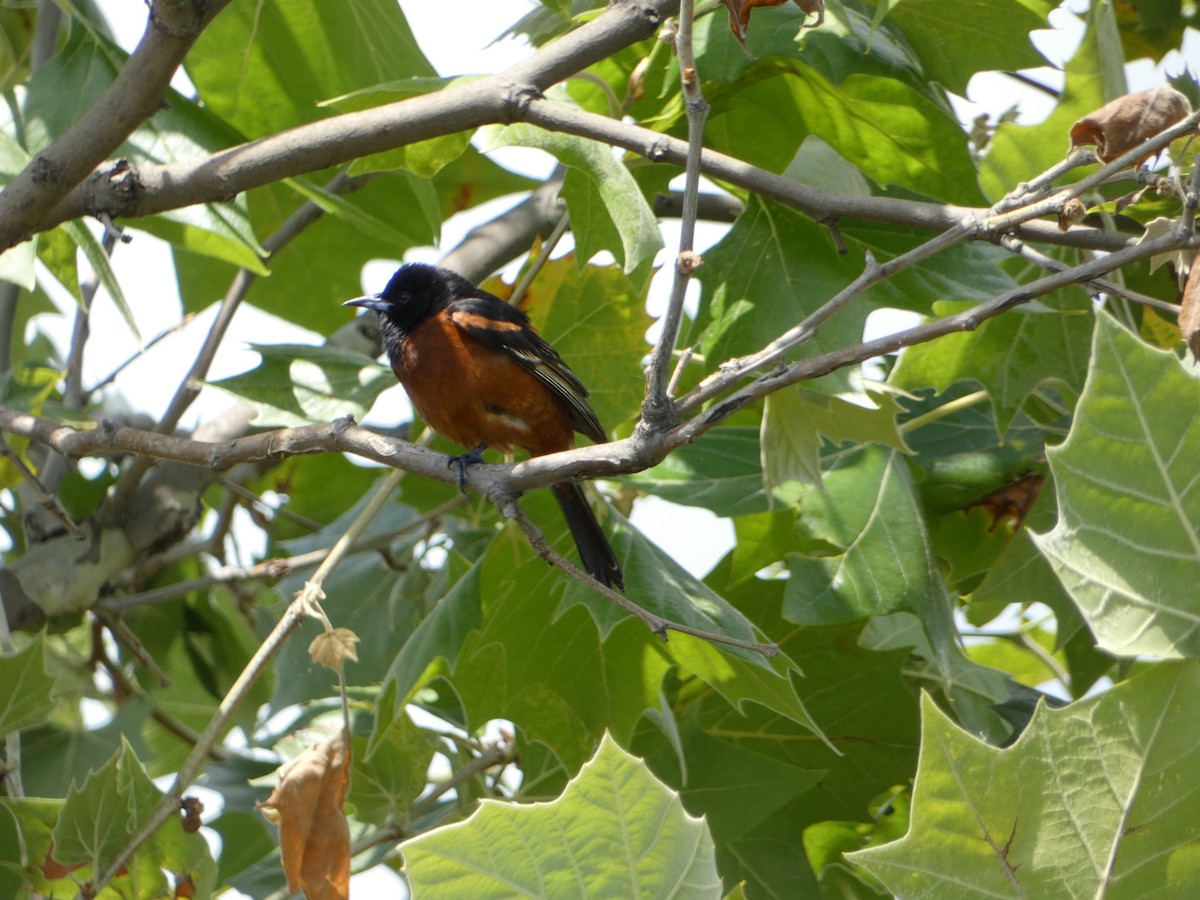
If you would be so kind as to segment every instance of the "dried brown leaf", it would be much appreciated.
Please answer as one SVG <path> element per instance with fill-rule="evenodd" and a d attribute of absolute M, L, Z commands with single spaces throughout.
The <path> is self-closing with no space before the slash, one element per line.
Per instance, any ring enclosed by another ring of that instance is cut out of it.
<path fill-rule="evenodd" d="M 1075 123 L 1070 132 L 1071 148 L 1091 144 L 1096 146 L 1096 157 L 1103 162 L 1109 162 L 1186 118 L 1191 112 L 1190 102 L 1183 94 L 1168 84 L 1156 88 L 1123 96 L 1114 100 Z M 1134 163 L 1144 162 L 1152 154 L 1148 154 Z"/>
<path fill-rule="evenodd" d="M 350 629 L 338 627 L 318 635 L 311 643 L 309 648 L 310 656 L 314 661 L 338 672 L 342 671 L 345 661 L 357 662 L 356 645 L 360 638 Z"/>
<path fill-rule="evenodd" d="M 269 820 L 279 825 L 281 853 L 284 871 L 291 891 L 302 890 L 307 900 L 348 900 L 350 871 L 350 836 L 344 808 L 349 781 L 349 752 L 340 735 L 334 739 L 313 745 L 280 769 L 280 783 L 260 809 Z"/>
<path fill-rule="evenodd" d="M 1192 353 L 1194 360 L 1200 361 L 1200 250 L 1193 256 L 1184 287 L 1179 320 L 1180 330 Z"/>

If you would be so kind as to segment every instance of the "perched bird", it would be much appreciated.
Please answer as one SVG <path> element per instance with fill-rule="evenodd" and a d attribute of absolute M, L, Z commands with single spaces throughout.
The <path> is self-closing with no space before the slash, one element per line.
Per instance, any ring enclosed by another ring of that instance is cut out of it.
<path fill-rule="evenodd" d="M 601 444 L 608 439 L 588 400 L 588 391 L 553 348 L 533 328 L 524 313 L 448 269 L 413 263 L 400 267 L 380 294 L 349 300 L 344 305 L 368 308 L 378 313 L 384 345 L 391 367 L 422 419 L 437 432 L 471 450 L 459 464 L 479 461 L 484 447 L 506 452 L 517 446 L 535 457 L 572 448 L 576 431 Z M 563 481 L 551 486 L 588 572 L 602 584 L 623 589 L 623 575 L 615 554 L 578 484 Z"/>

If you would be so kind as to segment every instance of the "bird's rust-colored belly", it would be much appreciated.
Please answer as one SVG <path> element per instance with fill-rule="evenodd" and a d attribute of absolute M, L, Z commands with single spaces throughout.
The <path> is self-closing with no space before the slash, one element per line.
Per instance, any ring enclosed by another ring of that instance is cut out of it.
<path fill-rule="evenodd" d="M 489 349 L 465 334 L 445 316 L 433 316 L 416 327 L 405 339 L 394 362 L 395 374 L 405 387 L 417 412 L 434 430 L 470 449 L 482 444 L 505 453 L 518 446 L 535 456 L 566 449 L 573 445 L 573 432 L 561 403 L 541 381 L 507 355 Z"/>

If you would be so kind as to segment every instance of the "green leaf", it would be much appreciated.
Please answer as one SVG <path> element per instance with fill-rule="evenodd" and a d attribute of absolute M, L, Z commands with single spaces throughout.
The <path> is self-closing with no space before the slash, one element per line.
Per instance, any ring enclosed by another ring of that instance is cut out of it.
<path fill-rule="evenodd" d="M 794 487 L 777 487 L 769 501 L 765 491 L 758 429 L 743 427 L 719 427 L 708 431 L 700 441 L 678 448 L 660 464 L 646 471 L 621 479 L 639 489 L 679 504 L 702 507 L 722 517 L 742 516 L 766 512 L 774 502 L 788 507 L 799 495 Z"/>
<path fill-rule="evenodd" d="M 905 460 L 899 454 L 871 446 L 841 459 L 825 477 L 822 488 L 808 488 L 800 502 L 800 526 L 810 536 L 825 541 L 839 552 L 826 556 L 788 555 L 791 574 L 784 610 L 786 617 L 803 625 L 847 621 L 899 610 L 915 611 L 930 630 L 948 635 L 950 610 L 947 593 L 926 532 L 923 515 Z"/>
<path fill-rule="evenodd" d="M 30 151 L 36 152 L 65 131 L 111 87 L 129 56 L 111 41 L 73 20 L 69 41 L 31 78 L 19 112 L 21 123 L 0 123 L 0 130 L 14 129 Z M 168 90 L 165 107 L 140 125 L 114 156 L 125 156 L 137 163 L 161 164 L 191 161 L 243 141 L 243 137 L 215 116 L 210 107 L 195 102 L 173 90 Z M 235 263 L 262 274 L 266 271 L 261 261 L 262 250 L 247 221 L 244 198 L 227 203 L 192 206 L 146 218 L 138 223 L 138 228 L 200 253 Z M 99 243 L 78 221 L 63 226 L 100 274 L 104 286 L 114 297 L 128 320 L 124 300 L 99 255 Z"/>
<path fill-rule="evenodd" d="M 396 704 L 396 684 L 392 681 L 380 696 L 376 706 L 376 723 L 368 745 L 367 738 L 355 737 L 353 747 L 353 768 L 348 802 L 355 808 L 355 820 L 382 826 L 391 821 L 401 821 L 410 803 L 423 792 L 429 780 L 429 766 L 435 750 L 434 742 L 426 732 L 416 726 L 406 712 Z"/>
<path fill-rule="evenodd" d="M 440 217 L 437 185 L 406 172 L 378 175 L 348 198 L 325 202 L 339 214 L 323 216 L 271 257 L 271 277 L 255 281 L 248 298 L 257 307 L 321 333 L 330 332 L 349 321 L 354 312 L 341 308 L 341 301 L 362 294 L 361 274 L 364 263 L 373 259 L 399 259 L 410 246 L 435 243 Z M 226 292 L 237 271 L 231 266 L 218 266 L 179 247 L 175 255 L 177 277 L 186 310 L 197 312 L 207 308 Z M 250 194 L 250 210 L 254 228 L 265 235 L 275 232 L 301 203 L 292 187 L 281 184 L 258 189 Z M 474 185 L 467 183 L 462 190 L 469 191 Z"/>
<path fill-rule="evenodd" d="M 62 228 L 82 252 L 87 259 L 99 281 L 115 302 L 121 315 L 136 340 L 140 343 L 142 339 L 131 309 L 121 287 L 111 266 L 111 261 L 101 242 L 80 221 L 65 222 Z"/>
<path fill-rule="evenodd" d="M 689 343 L 699 343 L 710 365 L 759 350 L 823 304 L 861 272 L 864 261 L 861 253 L 834 254 L 826 230 L 792 210 L 771 202 L 752 198 L 725 237 L 705 254 L 706 264 L 696 273 L 702 287 L 701 304 Z M 790 357 L 809 356 L 859 341 L 868 310 L 857 303 L 824 324 L 818 334 Z M 835 382 L 839 388 L 845 387 L 846 378 L 840 375 Z"/>
<path fill-rule="evenodd" d="M 54 691 L 54 681 L 45 669 L 45 637 L 39 634 L 30 644 L 13 655 L 0 657 L 0 737 L 45 721 Z"/>
<path fill-rule="evenodd" d="M 442 828 L 402 843 L 406 873 L 415 896 L 425 898 L 498 897 L 515 895 L 568 897 L 627 896 L 695 898 L 720 898 L 722 891 L 715 864 L 712 839 L 704 822 L 687 814 L 677 796 L 655 779 L 642 763 L 605 737 L 596 753 L 557 801 L 524 807 L 484 799 L 480 809 L 466 822 Z"/>
<path fill-rule="evenodd" d="M 260 427 L 291 427 L 329 421 L 345 415 L 361 417 L 371 406 L 377 396 L 395 383 L 390 370 L 359 354 L 329 348 L 287 344 L 271 345 L 254 344 L 250 347 L 262 356 L 261 364 L 251 371 L 210 384 L 252 405 L 259 412 L 255 424 Z"/>
<path fill-rule="evenodd" d="M 541 149 L 553 155 L 569 168 L 562 192 L 567 202 L 576 244 L 576 260 L 581 267 L 600 251 L 607 250 L 615 256 L 627 274 L 632 273 L 643 262 L 652 258 L 663 245 L 655 217 L 628 169 L 614 157 L 608 145 L 571 135 L 544 131 L 530 125 L 519 124 L 506 126 L 491 126 L 481 131 L 485 151 L 512 145 Z"/>
<path fill-rule="evenodd" d="M 472 129 L 421 141 L 357 159 L 348 170 L 352 175 L 397 169 L 405 169 L 422 178 L 432 178 L 466 151 L 474 133 Z M 342 112 L 361 110 L 396 102 L 437 91 L 464 79 L 421 78 L 415 77 L 402 81 L 394 81 L 353 92 L 344 96 L 325 101 L 324 105 L 330 106 Z"/>
<path fill-rule="evenodd" d="M 1000 265 L 1012 256 L 996 246 L 976 241 L 958 243 L 898 273 L 870 289 L 867 295 L 877 305 L 929 313 L 937 301 L 986 301 L 1018 285 Z M 866 222 L 845 224 L 843 234 L 860 247 L 871 252 L 877 262 L 885 262 L 919 246 L 927 237 L 906 227 Z"/>
<path fill-rule="evenodd" d="M 187 72 L 207 106 L 251 139 L 275 133 L 334 114 L 320 103 L 366 87 L 408 77 L 434 77 L 436 73 L 421 52 L 399 5 L 388 0 L 355 0 L 333 5 L 316 0 L 268 0 L 254 5 L 232 5 L 206 27 L 187 57 Z"/>
<path fill-rule="evenodd" d="M 1045 61 L 1029 40 L 1030 31 L 1047 28 L 1047 16 L 1055 5 L 1044 0 L 903 0 L 890 8 L 888 20 L 902 29 L 905 38 L 920 59 L 926 77 L 965 97 L 968 80 L 977 72 L 992 70 L 1009 71 L 1046 65 Z"/>
<path fill-rule="evenodd" d="M 714 97 L 714 114 L 708 129 L 714 148 L 778 172 L 790 163 L 802 140 L 810 134 L 821 138 L 843 158 L 854 161 L 863 174 L 883 187 L 894 185 L 946 202 L 976 205 L 981 199 L 975 167 L 970 157 L 966 135 L 949 111 L 891 73 L 854 72 L 834 81 L 816 61 L 774 59 L 761 65 L 760 78 L 747 78 L 725 97 Z"/>
<path fill-rule="evenodd" d="M 885 397 L 879 406 L 862 405 L 838 398 L 795 387 L 771 394 L 766 400 L 760 439 L 762 450 L 764 486 L 768 495 L 773 494 L 775 487 L 793 481 L 815 484 L 820 481 L 821 473 L 818 457 L 822 436 L 836 445 L 849 440 L 858 443 L 876 443 L 902 451 L 908 450 L 896 426 L 895 417 L 900 408 L 891 397 Z"/>
<path fill-rule="evenodd" d="M 1068 439 L 1048 453 L 1057 493 L 1059 519 L 1054 531 L 1034 539 L 1085 616 L 1101 648 L 1122 656 L 1194 657 L 1200 654 L 1200 616 L 1189 592 L 1180 588 L 1200 579 L 1200 497 L 1193 463 L 1200 452 L 1200 381 L 1170 352 L 1155 350 L 1105 316 L 1099 316 L 1095 328 L 1091 368 Z"/>
<path fill-rule="evenodd" d="M 96 873 L 145 825 L 162 794 L 153 784 L 127 742 L 123 741 L 119 750 L 102 769 L 89 773 L 82 786 L 72 786 L 53 831 L 54 857 L 64 864 L 83 862 Z M 178 873 L 197 872 L 198 886 L 211 885 L 215 869 L 203 838 L 198 834 L 184 834 L 176 822 L 156 830 L 149 842 L 140 849 L 129 864 L 128 878 L 135 896 L 151 896 L 168 888 L 163 869 Z"/>
<path fill-rule="evenodd" d="M 997 428 L 1002 437 L 1029 396 L 1048 382 L 1072 395 L 1080 389 L 1086 372 L 1091 329 L 1090 301 L 1082 291 L 1074 290 L 1046 298 L 1035 308 L 1014 310 L 987 320 L 973 331 L 953 334 L 907 349 L 888 381 L 897 387 L 911 391 L 930 386 L 941 392 L 962 378 L 974 380 L 987 390 L 993 405 Z M 970 304 L 937 303 L 934 308 L 939 317 L 969 309 Z"/>
<path fill-rule="evenodd" d="M 1200 756 L 1200 667 L 1191 663 L 1158 666 L 1096 698 L 1056 710 L 1040 706 L 1028 728 L 1014 746 L 1002 750 L 987 746 L 955 727 L 927 696 L 922 702 L 922 749 L 915 782 L 910 831 L 901 841 L 851 854 L 850 859 L 876 875 L 898 896 L 991 896 L 995 897 L 1138 898 L 1160 893 L 1187 897 L 1200 889 L 1200 868 L 1196 864 L 1200 824 L 1189 803 L 1179 801 L 1195 793 Z"/>
<path fill-rule="evenodd" d="M 36 287 L 35 267 L 38 242 L 36 238 L 21 243 L 0 254 L 0 281 L 5 281 L 19 286 L 30 292 Z"/>

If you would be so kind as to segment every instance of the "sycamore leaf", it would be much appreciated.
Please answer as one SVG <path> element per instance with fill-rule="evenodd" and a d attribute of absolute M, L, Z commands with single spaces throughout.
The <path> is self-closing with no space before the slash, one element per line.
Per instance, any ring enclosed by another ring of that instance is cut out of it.
<path fill-rule="evenodd" d="M 1101 647 L 1117 655 L 1170 657 L 1200 657 L 1200 617 L 1192 594 L 1179 588 L 1200 581 L 1200 490 L 1195 463 L 1200 451 L 1200 380 L 1171 353 L 1152 348 L 1104 315 L 1096 320 L 1090 372 L 1067 441 L 1048 451 L 1059 507 L 1058 525 L 1049 533 L 1034 538 L 1088 622 Z"/>
<path fill-rule="evenodd" d="M 73 784 L 59 810 L 52 810 L 39 800 L 16 801 L 25 836 L 32 836 L 37 847 L 37 859 L 50 865 L 48 877 L 74 868 L 74 877 L 85 881 L 105 866 L 146 824 L 163 795 L 153 783 L 124 736 L 116 753 L 99 769 L 89 772 L 82 785 Z M 167 872 L 192 874 L 203 897 L 212 888 L 216 872 L 204 838 L 197 834 L 185 832 L 178 821 L 171 821 L 156 829 L 130 859 L 114 887 L 114 896 L 167 896 Z M 51 831 L 45 830 L 52 812 L 58 812 Z M 55 895 L 55 888 L 44 892 Z"/>
<path fill-rule="evenodd" d="M 344 809 L 349 780 L 349 751 L 340 735 L 330 740 L 313 745 L 280 769 L 280 782 L 261 808 L 268 819 L 279 825 L 282 860 L 290 891 L 303 890 L 307 900 L 346 900 L 349 896 L 350 861 L 350 835 Z"/>
<path fill-rule="evenodd" d="M 910 830 L 902 840 L 848 855 L 881 880 L 895 895 L 905 897 L 986 897 L 1137 898 L 1155 895 L 1186 897 L 1200 893 L 1200 868 L 1195 864 L 1200 838 L 1200 819 L 1186 799 L 1200 789 L 1200 664 L 1190 663 L 1160 665 L 1096 698 L 1056 710 L 1039 705 L 1028 728 L 1011 748 L 999 749 L 983 744 L 955 726 L 928 696 L 923 698 L 921 753 L 914 786 Z"/>
<path fill-rule="evenodd" d="M 892 397 L 880 397 L 880 405 L 872 405 L 876 398 L 863 396 L 856 402 L 795 387 L 771 394 L 765 404 L 760 437 L 765 492 L 770 497 L 777 487 L 793 480 L 814 484 L 820 481 L 819 453 L 822 436 L 835 444 L 851 440 L 864 443 L 877 443 L 902 451 L 907 449 L 896 425 L 895 417 L 900 408 Z"/>
<path fill-rule="evenodd" d="M 714 844 L 704 820 L 687 814 L 677 796 L 651 774 L 643 762 L 625 752 L 606 734 L 596 753 L 554 802 L 521 805 L 487 800 L 468 821 L 425 833 L 400 845 L 414 900 L 495 896 L 720 898 L 723 892 L 716 868 Z"/>
<path fill-rule="evenodd" d="M 1190 103 L 1184 95 L 1169 85 L 1165 84 L 1152 89 L 1122 96 L 1077 121 L 1070 130 L 1071 148 L 1091 144 L 1096 145 L 1096 157 L 1102 162 L 1109 162 L 1157 135 L 1186 118 L 1191 112 Z M 1134 163 L 1139 164 L 1150 156 L 1146 155 Z"/>
<path fill-rule="evenodd" d="M 45 670 L 45 640 L 43 635 L 38 635 L 31 644 L 12 656 L 0 656 L 0 736 L 45 722 L 54 689 L 54 680 Z"/>

